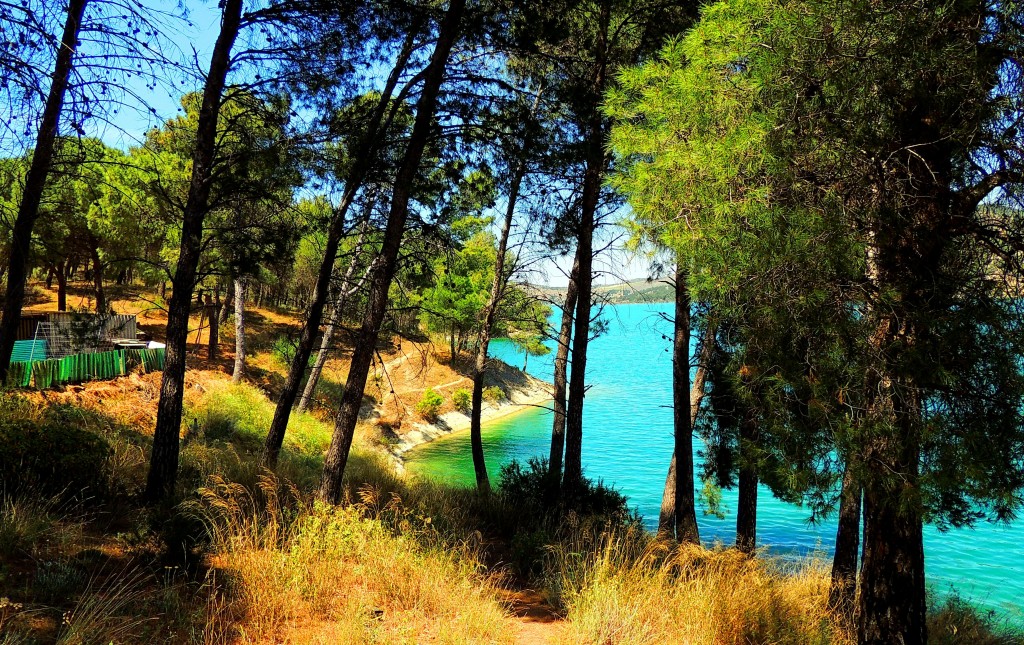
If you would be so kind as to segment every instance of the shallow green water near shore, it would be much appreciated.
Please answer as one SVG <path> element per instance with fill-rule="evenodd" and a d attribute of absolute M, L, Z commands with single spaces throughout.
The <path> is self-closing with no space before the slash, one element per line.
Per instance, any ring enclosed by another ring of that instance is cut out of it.
<path fill-rule="evenodd" d="M 588 357 L 588 383 L 592 384 L 585 402 L 584 467 L 588 476 L 616 486 L 639 510 L 649 528 L 656 526 L 662 489 L 672 449 L 670 325 L 658 315 L 671 312 L 671 304 L 654 305 L 620 305 L 606 308 L 605 316 L 611 322 L 608 333 L 593 342 Z M 952 588 L 973 602 L 1005 612 L 1013 622 L 1024 625 L 1024 520 L 1010 526 L 982 523 L 975 529 L 952 530 L 944 534 L 929 526 L 925 532 L 926 568 L 930 586 L 942 593 Z M 775 500 L 766 488 L 760 487 L 758 514 L 758 543 L 773 552 L 784 555 L 818 552 L 830 556 L 835 536 L 835 518 L 809 526 L 807 509 Z M 495 478 L 501 465 L 513 459 L 547 455 L 551 423 L 550 410 L 535 408 L 484 426 L 484 443 L 489 472 Z M 458 433 L 419 447 L 407 454 L 408 470 L 413 473 L 467 486 L 474 483 L 468 433 Z M 729 511 L 724 519 L 708 516 L 698 517 L 703 541 L 733 542 L 735 515 Z M 508 343 L 497 341 L 492 354 L 520 367 L 523 360 Z M 551 379 L 551 359 L 530 358 L 529 372 L 546 380 Z M 735 509 L 736 491 L 724 491 L 725 509 Z"/>

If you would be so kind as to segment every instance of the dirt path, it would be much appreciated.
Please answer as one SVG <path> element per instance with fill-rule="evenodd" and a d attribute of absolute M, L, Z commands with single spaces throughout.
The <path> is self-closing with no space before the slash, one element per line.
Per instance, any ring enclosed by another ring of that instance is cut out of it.
<path fill-rule="evenodd" d="M 503 593 L 504 598 L 514 616 L 518 629 L 516 642 L 520 645 L 551 645 L 559 643 L 565 627 L 565 621 L 551 606 L 543 596 L 534 590 L 510 590 Z"/>

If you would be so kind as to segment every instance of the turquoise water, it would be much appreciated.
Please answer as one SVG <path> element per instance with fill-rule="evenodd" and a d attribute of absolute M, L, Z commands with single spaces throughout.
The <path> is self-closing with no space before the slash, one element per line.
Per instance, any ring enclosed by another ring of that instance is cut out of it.
<path fill-rule="evenodd" d="M 626 494 L 651 528 L 656 526 L 663 485 L 672 450 L 671 371 L 671 324 L 662 317 L 672 312 L 671 304 L 618 306 L 606 307 L 604 317 L 610 321 L 609 331 L 590 344 L 587 380 L 591 387 L 585 399 L 583 461 L 587 476 L 602 480 Z M 925 533 L 926 567 L 929 584 L 940 592 L 955 588 L 960 595 L 982 605 L 1006 612 L 1015 623 L 1024 623 L 1024 521 L 1008 527 L 983 523 L 976 528 L 942 532 L 927 526 Z M 808 510 L 776 500 L 764 486 L 759 491 L 757 538 L 760 544 L 779 554 L 831 553 L 835 535 L 834 519 L 810 526 Z M 548 454 L 552 414 L 548 409 L 534 408 L 484 426 L 484 446 L 490 475 L 494 478 L 501 464 Z M 468 433 L 457 433 L 417 448 L 406 455 L 410 472 L 469 486 L 474 482 Z M 725 518 L 698 517 L 703 541 L 734 542 L 736 491 L 724 491 Z M 551 355 L 529 359 L 529 372 L 548 381 L 552 375 Z M 494 342 L 492 354 L 520 367 L 523 359 L 508 342 Z"/>

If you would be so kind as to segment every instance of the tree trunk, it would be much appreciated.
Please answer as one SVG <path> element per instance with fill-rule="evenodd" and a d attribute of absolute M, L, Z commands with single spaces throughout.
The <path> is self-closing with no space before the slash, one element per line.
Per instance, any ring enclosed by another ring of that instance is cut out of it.
<path fill-rule="evenodd" d="M 444 77 L 449 55 L 458 37 L 466 0 L 451 0 L 444 16 L 415 110 L 415 119 L 404 157 L 395 180 L 388 219 L 379 256 L 375 260 L 370 280 L 370 292 L 361 327 L 356 336 L 352 359 L 330 445 L 325 458 L 324 469 L 318 494 L 321 500 L 334 504 L 342 502 L 342 481 L 361 405 L 368 373 L 376 348 L 379 331 L 386 311 L 388 292 L 396 269 L 399 250 L 408 214 L 409 201 L 424 149 L 429 139 L 439 90 Z"/>
<path fill-rule="evenodd" d="M 856 475 L 854 466 L 849 461 L 853 458 L 848 455 L 845 467 L 839 506 L 837 535 L 831 575 L 830 606 L 840 615 L 845 618 L 852 618 L 856 600 L 856 577 L 860 539 L 860 525 L 862 489 Z"/>
<path fill-rule="evenodd" d="M 689 395 L 689 411 L 691 432 L 696 426 L 705 392 L 707 369 L 714 347 L 715 326 L 709 322 L 705 331 L 700 350 L 700 358 Z M 659 518 L 658 533 L 671 533 L 675 525 L 677 456 L 674 450 L 664 486 Z M 693 467 L 692 448 L 688 460 L 690 473 Z M 690 503 L 695 507 L 692 495 L 693 479 L 691 474 L 690 480 L 691 484 Z"/>
<path fill-rule="evenodd" d="M 246 362 L 246 348 L 244 315 L 246 282 L 244 278 L 237 277 L 234 284 L 235 294 L 234 300 L 235 316 L 235 359 L 231 382 L 240 383 L 245 374 Z"/>
<path fill-rule="evenodd" d="M 57 50 L 55 63 L 37 137 L 12 233 L 7 274 L 7 284 L 0 327 L 0 383 L 6 381 L 25 297 L 26 281 L 28 277 L 32 230 L 38 216 L 42 195 L 51 166 L 66 91 L 73 66 L 73 58 L 79 42 L 78 35 L 87 0 L 70 0 L 61 41 Z"/>
<path fill-rule="evenodd" d="M 677 466 L 674 495 L 674 535 L 679 542 L 696 544 L 700 542 L 695 507 L 693 465 L 693 420 L 696 415 L 691 403 L 689 353 L 690 331 L 690 311 L 691 307 L 686 270 L 680 264 L 676 267 L 673 354 L 673 374 L 674 448 Z"/>
<path fill-rule="evenodd" d="M 105 314 L 107 310 L 103 285 L 103 266 L 98 249 L 94 244 L 91 251 L 93 266 L 93 284 L 96 301 L 96 312 L 99 314 Z"/>
<path fill-rule="evenodd" d="M 207 294 L 206 299 L 206 311 L 209 322 L 208 356 L 207 357 L 210 362 L 216 360 L 219 341 L 219 328 L 218 313 L 216 305 L 211 297 Z"/>
<path fill-rule="evenodd" d="M 739 550 L 746 553 L 752 553 L 756 547 L 756 526 L 758 479 L 757 469 L 753 453 L 759 438 L 758 421 L 752 411 L 748 411 L 740 427 L 740 470 L 739 474 L 736 531 L 736 545 Z"/>
<path fill-rule="evenodd" d="M 219 109 L 230 61 L 230 53 L 240 26 L 243 0 L 224 0 L 221 29 L 214 47 L 198 119 L 191 179 L 183 215 L 179 256 L 172 284 L 173 291 L 168 308 L 165 363 L 146 492 L 146 497 L 152 502 L 169 498 L 174 492 L 178 465 L 186 348 L 191 300 L 202 243 L 203 223 L 209 203 Z"/>
<path fill-rule="evenodd" d="M 858 643 L 865 645 L 880 645 L 894 643 L 913 645 L 926 643 L 925 613 L 926 609 L 922 520 L 920 513 L 916 508 L 900 508 L 899 496 L 879 483 L 876 478 L 870 478 L 864 488 L 864 546 L 860 585 L 860 623 L 858 627 Z M 901 464 L 916 471 L 915 462 Z"/>
<path fill-rule="evenodd" d="M 58 311 L 63 312 L 67 311 L 67 274 L 65 261 L 61 260 L 57 265 L 56 277 L 57 281 L 57 301 Z"/>
<path fill-rule="evenodd" d="M 233 307 L 233 295 L 234 281 L 232 277 L 226 289 L 224 300 L 222 301 L 218 317 L 218 322 L 222 325 L 226 323 Z"/>
<path fill-rule="evenodd" d="M 553 387 L 553 425 L 548 469 L 549 481 L 547 493 L 548 506 L 553 505 L 560 497 L 561 479 L 565 440 L 566 406 L 566 399 L 568 364 L 577 294 L 577 280 L 579 273 L 579 264 L 577 255 L 570 274 L 562 309 L 562 315 L 557 349 L 554 364 Z"/>
<path fill-rule="evenodd" d="M 330 282 L 344 229 L 346 214 L 358 191 L 373 165 L 380 136 L 391 125 L 384 120 L 400 75 L 407 65 L 413 48 L 418 29 L 411 28 L 395 65 L 390 74 L 370 120 L 360 137 L 354 157 L 355 161 L 345 181 L 346 189 L 339 206 L 333 211 L 324 253 L 311 298 L 304 327 L 283 388 L 277 403 L 274 417 L 265 442 L 263 460 L 270 468 L 275 468 L 286 431 L 290 414 L 307 368 L 309 359 L 323 316 L 323 312 L 330 290 Z M 365 220 L 372 214 L 373 201 L 367 206 Z"/>
<path fill-rule="evenodd" d="M 572 344 L 572 365 L 569 378 L 566 427 L 565 469 L 563 479 L 562 497 L 575 495 L 582 480 L 583 407 L 584 403 L 587 354 L 590 337 L 593 272 L 593 238 L 603 177 L 608 158 L 606 150 L 604 118 L 598 106 L 594 104 L 586 130 L 587 161 L 583 180 L 577 250 L 579 269 L 577 281 L 577 299 Z M 602 3 L 595 54 L 596 70 L 593 81 L 594 96 L 604 96 L 607 74 L 607 40 L 610 27 L 610 7 Z"/>
<path fill-rule="evenodd" d="M 298 405 L 298 411 L 306 411 L 310 404 L 328 357 L 334 333 L 340 322 L 349 298 L 358 293 L 368 276 L 372 263 L 366 270 L 355 285 L 350 286 L 354 273 L 359 261 L 360 253 L 365 243 L 367 229 L 365 219 L 360 237 L 352 253 L 352 257 L 334 303 L 328 324 L 321 338 L 321 345 L 315 362 L 311 370 Z"/>
<path fill-rule="evenodd" d="M 507 284 L 505 269 L 507 246 L 521 186 L 526 170 L 525 155 L 530 144 L 524 141 L 522 152 L 523 156 L 517 166 L 510 185 L 505 215 L 496 251 L 495 270 L 489 301 L 485 307 L 483 318 L 478 336 L 473 377 L 473 388 L 471 400 L 471 449 L 478 490 L 487 493 L 490 487 L 482 445 L 482 396 L 487 367 L 488 348 L 497 312 Z M 539 102 L 540 94 L 538 93 L 533 109 L 535 111 Z"/>
<path fill-rule="evenodd" d="M 54 264 L 50 264 L 47 271 L 47 276 L 45 282 L 45 288 L 51 291 L 54 275 L 56 271 Z"/>

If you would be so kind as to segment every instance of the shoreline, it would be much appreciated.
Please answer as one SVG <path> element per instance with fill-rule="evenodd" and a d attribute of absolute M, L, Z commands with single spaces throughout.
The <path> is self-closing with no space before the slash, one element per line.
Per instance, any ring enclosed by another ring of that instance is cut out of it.
<path fill-rule="evenodd" d="M 500 384 L 506 392 L 506 398 L 497 404 L 485 403 L 481 412 L 481 423 L 483 427 L 496 420 L 507 418 L 550 402 L 552 397 L 552 385 L 546 382 L 520 372 L 526 378 L 524 383 L 511 384 L 506 382 Z M 450 411 L 439 416 L 438 420 L 432 424 L 425 421 L 415 423 L 410 431 L 402 434 L 398 443 L 391 447 L 388 451 L 394 461 L 396 470 L 403 475 L 405 471 L 405 462 L 404 455 L 415 448 L 446 436 L 469 430 L 471 425 L 470 415 L 457 411 Z"/>

